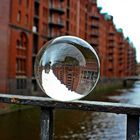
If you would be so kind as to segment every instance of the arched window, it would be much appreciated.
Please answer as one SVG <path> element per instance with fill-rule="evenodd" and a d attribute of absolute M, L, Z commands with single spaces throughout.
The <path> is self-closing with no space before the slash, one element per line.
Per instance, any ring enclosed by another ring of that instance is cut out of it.
<path fill-rule="evenodd" d="M 16 47 L 19 48 L 20 46 L 20 42 L 19 38 L 16 42 Z"/>
<path fill-rule="evenodd" d="M 23 32 L 22 31 L 21 36 L 22 44 L 24 48 L 27 48 L 28 38 L 27 40 L 27 35 Z"/>
<path fill-rule="evenodd" d="M 17 46 L 18 48 L 22 48 L 26 49 L 28 44 L 28 40 L 27 35 L 23 32 L 19 34 L 21 35 L 20 36 L 18 40 L 17 41 Z"/>

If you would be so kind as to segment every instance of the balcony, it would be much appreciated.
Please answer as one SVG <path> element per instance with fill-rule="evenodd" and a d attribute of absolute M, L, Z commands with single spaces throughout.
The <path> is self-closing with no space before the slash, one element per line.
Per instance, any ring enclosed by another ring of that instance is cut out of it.
<path fill-rule="evenodd" d="M 109 42 L 114 41 L 114 37 L 112 36 L 108 36 L 108 41 L 111 41 Z"/>
<path fill-rule="evenodd" d="M 113 56 L 108 56 L 108 60 L 109 62 L 113 62 Z"/>
<path fill-rule="evenodd" d="M 121 62 L 123 61 L 123 57 L 121 57 L 123 56 L 119 57 L 118 61 Z"/>
<path fill-rule="evenodd" d="M 49 37 L 48 38 L 49 40 L 60 36 L 62 35 L 58 34 L 51 34 L 47 36 Z"/>
<path fill-rule="evenodd" d="M 98 20 L 99 20 L 99 16 L 97 15 L 91 15 L 91 19 Z"/>
<path fill-rule="evenodd" d="M 91 32 L 91 37 L 99 37 L 99 31 L 95 31 L 95 30 Z"/>
<path fill-rule="evenodd" d="M 113 49 L 115 46 L 114 42 L 109 42 L 108 44 L 108 48 L 111 49 Z"/>
<path fill-rule="evenodd" d="M 111 31 L 109 32 L 109 36 L 114 36 L 115 34 L 115 32 Z"/>
<path fill-rule="evenodd" d="M 111 56 L 113 55 L 113 51 L 108 51 L 108 55 Z"/>
<path fill-rule="evenodd" d="M 118 56 L 121 56 L 125 53 L 122 52 L 117 53 L 120 55 Z"/>
<path fill-rule="evenodd" d="M 97 28 L 99 28 L 99 24 L 97 23 L 93 23 L 92 25 L 91 23 L 91 28 L 99 29 Z"/>
<path fill-rule="evenodd" d="M 113 72 L 113 68 L 109 68 L 107 69 L 111 72 Z"/>
<path fill-rule="evenodd" d="M 50 20 L 49 22 L 49 26 L 52 27 L 56 27 L 63 28 L 64 27 L 64 23 L 60 20 L 56 21 L 57 20 Z"/>
<path fill-rule="evenodd" d="M 56 12 L 60 14 L 64 14 L 64 9 L 60 6 L 50 6 L 49 9 L 51 13 Z"/>

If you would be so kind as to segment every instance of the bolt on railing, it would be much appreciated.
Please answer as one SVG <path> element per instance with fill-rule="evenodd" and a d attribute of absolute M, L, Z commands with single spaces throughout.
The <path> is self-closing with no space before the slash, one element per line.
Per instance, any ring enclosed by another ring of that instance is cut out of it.
<path fill-rule="evenodd" d="M 40 138 L 42 140 L 52 140 L 53 138 L 53 110 L 57 108 L 70 109 L 81 110 L 85 111 L 89 111 L 104 112 L 109 113 L 126 114 L 127 116 L 127 135 L 126 140 L 139 140 L 139 122 L 140 110 L 140 106 L 126 104 L 118 103 L 97 102 L 95 101 L 83 101 L 83 100 L 68 102 L 62 102 L 56 101 L 52 99 L 43 97 L 25 96 L 16 95 L 4 94 L 0 94 L 0 102 L 5 103 L 11 104 L 28 105 L 39 106 L 41 109 L 41 120 L 40 125 L 41 123 Z"/>

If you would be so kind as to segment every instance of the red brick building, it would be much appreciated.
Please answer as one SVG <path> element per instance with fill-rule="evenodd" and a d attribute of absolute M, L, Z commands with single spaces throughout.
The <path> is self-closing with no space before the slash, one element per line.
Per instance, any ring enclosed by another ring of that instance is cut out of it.
<path fill-rule="evenodd" d="M 140 63 L 137 64 L 136 73 L 138 75 L 140 75 Z"/>
<path fill-rule="evenodd" d="M 1 1 L 0 8 L 0 66 L 1 64 L 0 73 L 0 92 L 9 93 L 7 92 L 16 93 L 27 91 L 30 92 L 33 90 L 36 90 L 37 86 L 34 76 L 33 72 L 33 68 L 36 55 L 38 51 L 42 46 L 45 42 L 57 36 L 66 35 L 72 35 L 80 37 L 88 41 L 97 51 L 99 55 L 101 63 L 101 77 L 105 77 L 109 78 L 130 76 L 135 74 L 136 64 L 135 49 L 132 44 L 129 40 L 124 38 L 122 31 L 116 29 L 113 21 L 113 17 L 106 14 L 101 14 L 100 12 L 101 8 L 97 7 L 96 0 L 12 0 L 5 0 Z"/>

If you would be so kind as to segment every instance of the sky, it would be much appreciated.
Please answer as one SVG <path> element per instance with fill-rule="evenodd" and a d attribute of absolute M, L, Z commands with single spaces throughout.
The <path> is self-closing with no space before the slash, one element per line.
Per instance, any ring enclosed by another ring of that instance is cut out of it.
<path fill-rule="evenodd" d="M 116 28 L 122 28 L 125 37 L 129 37 L 130 41 L 133 42 L 134 45 L 136 49 L 137 61 L 140 62 L 140 14 L 139 16 L 140 10 L 140 0 L 97 0 L 99 8 L 100 7 L 102 7 L 102 11 L 101 12 L 105 13 L 105 12 L 113 16 L 113 19 L 116 26 Z"/>

